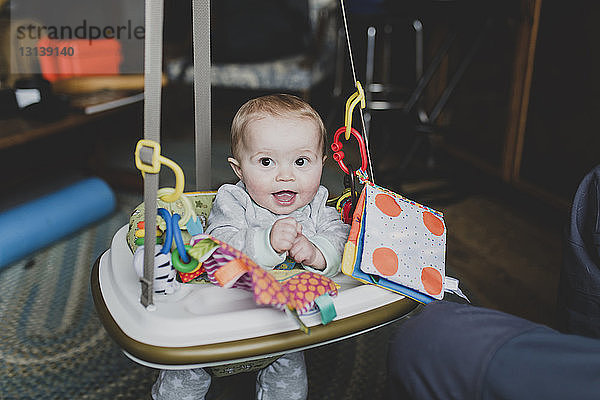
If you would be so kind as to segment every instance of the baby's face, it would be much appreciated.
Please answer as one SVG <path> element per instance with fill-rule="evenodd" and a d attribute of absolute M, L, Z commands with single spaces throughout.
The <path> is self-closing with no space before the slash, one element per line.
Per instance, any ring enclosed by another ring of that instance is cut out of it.
<path fill-rule="evenodd" d="M 276 214 L 288 214 L 308 204 L 314 197 L 320 184 L 323 162 L 322 150 L 319 141 L 320 136 L 316 124 L 308 119 L 288 119 L 272 117 L 266 117 L 250 123 L 242 144 L 242 150 L 238 160 L 229 159 L 232 167 L 239 178 L 243 181 L 250 196 L 257 204 Z"/>

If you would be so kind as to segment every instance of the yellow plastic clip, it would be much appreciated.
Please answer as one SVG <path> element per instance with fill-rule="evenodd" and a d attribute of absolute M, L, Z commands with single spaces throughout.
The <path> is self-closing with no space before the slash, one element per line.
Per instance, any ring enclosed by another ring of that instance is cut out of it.
<path fill-rule="evenodd" d="M 362 86 L 359 81 L 356 81 L 356 85 L 357 91 L 350 96 L 346 102 L 345 117 L 345 128 L 346 126 L 345 135 L 345 139 L 348 141 L 351 135 L 352 119 L 353 111 L 356 106 L 360 101 L 361 108 L 365 108 L 366 104 L 364 92 Z"/>
<path fill-rule="evenodd" d="M 159 173 L 161 164 L 163 164 L 170 168 L 174 173 L 176 178 L 174 191 L 172 193 L 162 196 L 161 199 L 167 202 L 174 202 L 180 197 L 183 192 L 185 181 L 184 175 L 182 170 L 177 163 L 161 155 L 160 154 L 160 144 L 154 141 L 145 139 L 140 139 L 137 144 L 135 151 L 135 163 L 137 168 L 141 171 L 143 176 L 145 172 L 150 173 Z M 153 149 L 152 160 L 151 164 L 147 164 L 142 161 L 140 157 L 140 152 L 143 147 L 148 147 Z"/>
<path fill-rule="evenodd" d="M 142 173 L 146 172 L 151 173 L 158 173 L 160 170 L 160 151 L 161 149 L 160 144 L 154 141 L 145 139 L 140 139 L 137 144 L 135 151 L 135 162 L 136 166 Z M 143 147 L 148 147 L 153 149 L 152 158 L 152 164 L 147 164 L 142 161 L 140 157 L 140 152 Z"/>

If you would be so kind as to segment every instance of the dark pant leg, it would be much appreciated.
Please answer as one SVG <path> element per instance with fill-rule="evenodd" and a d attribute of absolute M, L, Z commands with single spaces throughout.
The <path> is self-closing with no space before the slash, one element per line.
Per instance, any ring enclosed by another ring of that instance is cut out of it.
<path fill-rule="evenodd" d="M 467 305 L 444 302 L 434 302 L 424 308 L 423 312 L 400 326 L 390 344 L 388 394 L 390 399 L 482 399 L 486 400 L 507 399 L 515 400 L 526 399 L 600 399 L 600 340 L 573 335 L 566 335 L 549 328 L 508 314 Z"/>
<path fill-rule="evenodd" d="M 600 340 L 574 335 L 568 335 L 546 328 L 540 328 L 522 334 L 509 341 L 498 350 L 489 365 L 484 385 L 484 399 L 528 399 L 561 400 L 565 399 L 592 400 L 600 399 Z"/>
<path fill-rule="evenodd" d="M 540 325 L 503 313 L 473 306 L 442 301 L 435 301 L 424 307 L 423 311 L 400 325 L 391 342 L 388 358 L 388 399 L 455 399 L 460 400 L 481 398 L 482 389 L 488 364 L 498 348 L 511 339 Z"/>

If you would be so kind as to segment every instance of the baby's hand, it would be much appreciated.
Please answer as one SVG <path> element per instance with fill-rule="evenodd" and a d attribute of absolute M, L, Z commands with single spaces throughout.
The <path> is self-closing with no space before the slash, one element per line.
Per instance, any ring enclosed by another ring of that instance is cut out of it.
<path fill-rule="evenodd" d="M 323 255 L 319 249 L 303 235 L 299 233 L 288 253 L 295 261 L 319 270 L 324 270 L 326 266 L 326 261 Z"/>
<path fill-rule="evenodd" d="M 270 234 L 270 238 L 271 247 L 279 254 L 284 252 L 290 250 L 297 236 L 301 233 L 302 227 L 293 217 L 288 217 L 277 220 L 272 226 Z"/>

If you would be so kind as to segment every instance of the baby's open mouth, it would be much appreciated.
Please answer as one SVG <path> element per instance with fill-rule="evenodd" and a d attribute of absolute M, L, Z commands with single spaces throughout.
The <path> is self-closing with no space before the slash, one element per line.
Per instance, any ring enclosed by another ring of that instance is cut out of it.
<path fill-rule="evenodd" d="M 292 191 L 285 190 L 273 193 L 272 194 L 278 204 L 282 205 L 289 205 L 293 203 L 295 199 L 297 193 Z"/>

